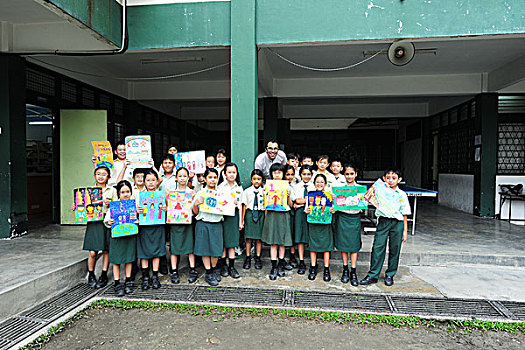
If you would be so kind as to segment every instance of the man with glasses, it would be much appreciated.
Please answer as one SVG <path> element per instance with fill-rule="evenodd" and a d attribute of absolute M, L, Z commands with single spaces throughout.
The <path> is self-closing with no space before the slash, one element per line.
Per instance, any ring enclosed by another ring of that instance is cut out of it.
<path fill-rule="evenodd" d="M 264 175 L 265 179 L 269 179 L 270 175 L 269 173 L 269 169 L 271 165 L 276 163 L 280 164 L 285 165 L 287 160 L 286 155 L 282 150 L 279 150 L 278 142 L 274 140 L 269 140 L 264 153 L 259 154 L 256 158 L 254 168 L 262 171 Z"/>

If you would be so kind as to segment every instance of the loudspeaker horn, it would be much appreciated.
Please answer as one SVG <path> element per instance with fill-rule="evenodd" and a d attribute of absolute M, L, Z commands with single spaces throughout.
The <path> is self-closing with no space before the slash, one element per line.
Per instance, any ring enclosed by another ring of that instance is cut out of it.
<path fill-rule="evenodd" d="M 391 44 L 388 50 L 388 58 L 391 63 L 397 66 L 402 66 L 408 64 L 413 58 L 415 54 L 415 47 L 412 42 L 404 41 L 398 41 L 400 42 L 395 42 Z"/>

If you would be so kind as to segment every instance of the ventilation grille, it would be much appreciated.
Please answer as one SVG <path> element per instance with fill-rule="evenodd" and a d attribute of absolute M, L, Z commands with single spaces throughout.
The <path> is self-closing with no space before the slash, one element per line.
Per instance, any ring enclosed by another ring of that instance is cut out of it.
<path fill-rule="evenodd" d="M 525 96 L 511 96 L 500 95 L 498 98 L 498 113 L 505 114 L 525 114 Z"/>
<path fill-rule="evenodd" d="M 67 81 L 62 81 L 61 86 L 61 96 L 62 100 L 63 100 L 76 103 L 77 101 L 77 92 L 76 85 Z"/>
<path fill-rule="evenodd" d="M 55 96 L 55 78 L 51 75 L 28 68 L 26 71 L 26 85 L 27 89 L 50 96 Z"/>
<path fill-rule="evenodd" d="M 525 173 L 525 123 L 499 123 L 498 128 L 498 174 L 521 174 Z"/>

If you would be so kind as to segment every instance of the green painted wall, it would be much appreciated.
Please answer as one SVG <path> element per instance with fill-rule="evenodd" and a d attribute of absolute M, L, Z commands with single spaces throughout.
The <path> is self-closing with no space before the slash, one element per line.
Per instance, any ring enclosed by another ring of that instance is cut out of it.
<path fill-rule="evenodd" d="M 73 202 L 73 189 L 75 188 L 94 185 L 93 173 L 94 169 L 90 159 L 93 153 L 91 141 L 107 139 L 107 110 L 60 110 L 60 212 L 61 224 L 74 224 L 74 216 L 70 206 Z"/>
<path fill-rule="evenodd" d="M 182 3 L 163 5 L 134 6 L 129 8 L 128 17 L 130 41 L 129 45 L 131 49 L 168 48 L 174 47 L 225 46 L 230 45 L 230 2 L 203 2 L 199 3 Z"/>
<path fill-rule="evenodd" d="M 121 21 L 122 17 L 121 6 L 114 0 L 47 0 L 51 3 L 66 13 L 75 18 L 96 32 L 115 44 L 117 46 L 121 45 L 122 22 Z"/>
<path fill-rule="evenodd" d="M 258 107 L 257 53 L 255 39 L 255 0 L 231 0 L 231 15 L 233 19 L 231 27 L 232 36 L 231 59 L 231 154 L 232 161 L 238 165 L 243 187 L 250 187 L 250 174 L 253 169 L 257 146 L 258 119 L 257 115 Z"/>

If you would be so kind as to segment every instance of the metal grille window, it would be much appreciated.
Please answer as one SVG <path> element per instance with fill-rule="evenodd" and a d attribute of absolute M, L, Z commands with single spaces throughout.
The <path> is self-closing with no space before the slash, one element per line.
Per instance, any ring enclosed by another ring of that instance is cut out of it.
<path fill-rule="evenodd" d="M 122 141 L 124 140 L 125 130 L 125 126 L 122 124 L 118 123 L 114 123 L 114 140 L 117 142 Z"/>
<path fill-rule="evenodd" d="M 28 68 L 26 71 L 26 85 L 27 89 L 50 96 L 55 96 L 55 78 L 51 75 Z"/>
<path fill-rule="evenodd" d="M 94 97 L 95 99 L 94 91 L 86 88 L 82 88 L 82 104 L 89 107 L 94 107 Z"/>
<path fill-rule="evenodd" d="M 115 114 L 119 116 L 122 116 L 123 114 L 123 104 L 122 100 L 116 99 L 115 98 L 114 104 L 115 104 L 114 108 L 115 110 Z"/>
<path fill-rule="evenodd" d="M 62 100 L 68 101 L 71 102 L 77 102 L 77 92 L 76 85 L 73 83 L 66 81 L 62 81 L 61 84 L 61 96 Z"/>
<path fill-rule="evenodd" d="M 525 123 L 499 123 L 498 128 L 498 174 L 525 174 Z"/>
<path fill-rule="evenodd" d="M 472 161 L 473 157 L 474 141 L 474 127 L 469 123 L 464 123 L 455 125 L 454 128 L 449 128 L 439 133 L 439 171 L 445 173 L 472 173 L 473 167 Z"/>
<path fill-rule="evenodd" d="M 99 99 L 99 107 L 102 109 L 109 110 L 110 108 L 110 98 L 109 96 L 104 94 L 100 94 Z"/>

